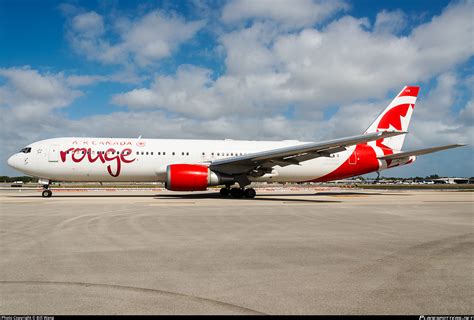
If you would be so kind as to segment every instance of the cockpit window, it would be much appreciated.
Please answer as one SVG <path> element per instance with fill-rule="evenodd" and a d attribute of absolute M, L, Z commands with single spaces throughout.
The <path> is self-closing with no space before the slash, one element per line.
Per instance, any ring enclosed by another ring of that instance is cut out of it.
<path fill-rule="evenodd" d="M 31 148 L 29 147 L 27 147 L 22 149 L 18 152 L 23 153 L 30 153 L 31 152 Z"/>

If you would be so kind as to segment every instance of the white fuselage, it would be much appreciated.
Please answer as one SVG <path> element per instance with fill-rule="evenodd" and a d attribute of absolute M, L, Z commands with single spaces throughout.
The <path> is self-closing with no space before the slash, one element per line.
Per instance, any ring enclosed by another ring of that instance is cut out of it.
<path fill-rule="evenodd" d="M 34 142 L 27 147 L 32 149 L 27 153 L 17 153 L 8 160 L 9 165 L 26 174 L 52 181 L 78 181 L 101 182 L 113 181 L 122 182 L 134 181 L 149 182 L 164 182 L 166 178 L 166 167 L 171 164 L 207 164 L 211 161 L 251 153 L 307 143 L 299 141 L 248 141 L 226 140 L 194 140 L 170 139 L 69 138 L 56 138 Z M 355 147 L 349 147 L 346 151 L 340 152 L 329 157 L 322 157 L 303 162 L 299 165 L 291 165 L 283 167 L 275 166 L 272 172 L 261 177 L 250 179 L 254 181 L 297 182 L 314 180 L 333 171 L 346 161 L 351 155 Z M 357 156 L 354 161 L 358 161 Z"/>

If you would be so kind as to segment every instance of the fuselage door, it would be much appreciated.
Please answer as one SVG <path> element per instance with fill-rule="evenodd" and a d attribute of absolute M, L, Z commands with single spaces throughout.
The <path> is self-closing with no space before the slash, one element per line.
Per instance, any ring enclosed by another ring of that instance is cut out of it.
<path fill-rule="evenodd" d="M 48 159 L 49 162 L 58 162 L 59 146 L 57 145 L 52 145 L 49 150 Z"/>
<path fill-rule="evenodd" d="M 354 149 L 354 151 L 351 155 L 349 159 L 349 165 L 355 165 L 357 164 L 358 156 L 356 151 Z"/>

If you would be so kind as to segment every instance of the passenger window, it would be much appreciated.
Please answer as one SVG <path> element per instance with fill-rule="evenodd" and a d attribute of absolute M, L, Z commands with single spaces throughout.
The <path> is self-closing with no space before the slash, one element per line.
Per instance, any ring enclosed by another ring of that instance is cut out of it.
<path fill-rule="evenodd" d="M 175 154 L 175 152 L 172 152 L 173 157 Z"/>
<path fill-rule="evenodd" d="M 149 153 L 152 155 L 153 155 L 153 152 Z"/>
<path fill-rule="evenodd" d="M 203 157 L 205 154 L 203 151 L 202 153 Z"/>
<path fill-rule="evenodd" d="M 186 155 L 189 156 L 189 152 L 186 152 Z"/>
<path fill-rule="evenodd" d="M 146 152 L 146 155 L 149 155 L 149 152 Z"/>
<path fill-rule="evenodd" d="M 158 152 L 157 155 L 161 155 L 161 152 Z"/>
<path fill-rule="evenodd" d="M 164 153 L 163 151 L 163 155 L 166 155 L 165 151 Z"/>
<path fill-rule="evenodd" d="M 185 153 L 183 151 L 182 153 L 183 157 Z"/>

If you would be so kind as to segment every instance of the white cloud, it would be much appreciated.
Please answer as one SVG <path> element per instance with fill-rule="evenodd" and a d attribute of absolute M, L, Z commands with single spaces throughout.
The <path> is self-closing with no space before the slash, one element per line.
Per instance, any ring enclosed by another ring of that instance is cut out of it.
<path fill-rule="evenodd" d="M 454 66 L 463 62 L 474 54 L 474 43 L 473 39 L 474 31 L 473 15 L 474 9 L 474 1 L 462 1 L 450 5 L 443 11 L 441 15 L 433 17 L 430 23 L 419 26 L 412 32 L 411 37 L 412 41 L 418 48 L 422 71 L 432 75 L 428 72 L 443 72 Z"/>
<path fill-rule="evenodd" d="M 226 56 L 225 61 L 227 69 L 227 75 L 242 75 L 257 74 L 270 71 L 277 62 L 271 46 L 273 41 L 278 35 L 278 31 L 272 23 L 254 23 L 251 27 L 224 34 L 219 38 L 226 52 Z"/>
<path fill-rule="evenodd" d="M 73 17 L 70 24 L 69 39 L 77 52 L 84 55 L 90 59 L 109 64 L 126 64 L 133 62 L 143 67 L 168 56 L 182 43 L 190 39 L 205 25 L 204 21 L 185 21 L 182 17 L 156 10 L 148 13 L 136 19 L 132 20 L 122 17 L 116 18 L 116 36 L 118 40 L 110 41 L 110 35 L 106 33 L 102 16 L 94 12 L 83 13 Z"/>
<path fill-rule="evenodd" d="M 447 120 L 451 113 L 454 102 L 459 93 L 458 87 L 460 86 L 459 80 L 456 75 L 450 72 L 442 74 L 436 78 L 436 85 L 429 93 L 427 97 L 420 101 L 421 105 L 421 110 L 418 111 L 418 115 L 424 120 L 441 120 L 439 119 Z"/>
<path fill-rule="evenodd" d="M 293 33 L 283 32 L 271 22 L 257 22 L 248 27 L 221 35 L 220 40 L 226 52 L 226 73 L 216 79 L 211 79 L 211 71 L 198 68 L 180 68 L 175 76 L 158 76 L 150 87 L 133 90 L 115 97 L 113 101 L 131 108 L 154 108 L 171 112 L 180 115 L 193 115 L 204 118 L 225 116 L 232 111 L 248 115 L 277 114 L 293 104 L 297 114 L 306 117 L 313 115 L 317 118 L 328 105 L 342 105 L 373 98 L 383 98 L 388 90 L 399 90 L 403 85 L 420 83 L 464 62 L 474 54 L 474 48 L 465 40 L 473 34 L 470 21 L 473 4 L 468 2 L 446 8 L 442 14 L 431 21 L 414 29 L 409 36 L 399 36 L 389 33 L 373 32 L 367 19 L 358 19 L 348 16 L 337 19 L 321 30 L 309 28 Z M 451 54 L 448 59 L 442 52 L 447 50 L 443 35 L 438 39 L 435 34 L 442 27 L 444 34 L 459 34 L 449 40 Z"/>
<path fill-rule="evenodd" d="M 125 93 L 115 95 L 112 100 L 116 104 L 126 106 L 132 110 L 139 109 L 159 109 L 168 111 L 174 114 L 183 115 L 201 119 L 212 118 L 217 118 L 231 114 L 239 114 L 243 116 L 257 116 L 263 114 L 276 113 L 287 105 L 288 99 L 283 91 L 278 95 L 272 92 L 279 83 L 284 84 L 287 80 L 287 75 L 270 73 L 255 75 L 249 75 L 242 79 L 230 76 L 223 76 L 213 81 L 211 70 L 186 65 L 179 67 L 175 76 L 157 76 L 149 88 L 143 88 L 135 89 Z"/>
<path fill-rule="evenodd" d="M 474 100 L 470 100 L 466 105 L 460 112 L 459 116 L 459 120 L 467 125 L 467 126 L 472 128 L 474 125 Z"/>
<path fill-rule="evenodd" d="M 0 68 L 0 111 L 2 115 L 0 119 L 0 138 L 5 156 L 15 151 L 21 146 L 39 139 L 55 135 L 69 122 L 61 115 L 60 110 L 67 107 L 83 94 L 75 87 L 91 84 L 102 79 L 98 76 L 82 76 L 78 75 L 66 76 L 62 73 L 40 72 L 27 66 L 23 67 Z"/>
<path fill-rule="evenodd" d="M 83 37 L 88 38 L 96 37 L 102 35 L 105 30 L 104 26 L 103 17 L 92 10 L 91 12 L 84 13 L 76 15 L 72 20 L 72 28 L 77 32 Z"/>
<path fill-rule="evenodd" d="M 425 96 L 417 101 L 411 125 L 409 129 L 411 133 L 407 139 L 408 147 L 418 148 L 453 143 L 468 143 L 472 145 L 474 142 L 474 130 L 473 123 L 460 121 L 459 116 L 463 114 L 463 111 L 457 112 L 453 110 L 454 103 L 460 92 L 458 88 L 463 80 L 449 72 L 440 75 L 436 79 L 436 86 Z M 469 103 L 466 104 L 465 110 L 469 107 Z"/>
<path fill-rule="evenodd" d="M 66 82 L 68 86 L 74 87 L 85 86 L 97 83 L 100 82 L 107 81 L 111 80 L 109 76 L 95 75 L 72 75 L 65 78 Z"/>
<path fill-rule="evenodd" d="M 116 95 L 113 99 L 115 103 L 128 106 L 132 109 L 146 109 L 150 108 L 163 109 L 186 115 L 193 115 L 197 118 L 206 117 L 216 114 L 217 110 L 221 108 L 221 101 L 215 93 L 215 88 L 209 88 L 208 86 L 211 82 L 210 74 L 209 70 L 190 66 L 181 66 L 175 76 L 157 76 L 150 89 L 143 88 L 133 90 L 123 94 Z"/>
<path fill-rule="evenodd" d="M 299 27 L 310 26 L 325 20 L 337 12 L 348 9 L 348 3 L 339 0 L 329 1 L 303 0 L 295 0 L 291 1 L 281 0 L 260 0 L 256 1 L 250 0 L 235 0 L 228 3 L 223 9 L 222 16 L 222 20 L 227 23 L 232 23 L 239 22 L 246 19 L 258 19 L 262 20 L 269 19 L 290 27 Z"/>
<path fill-rule="evenodd" d="M 54 109 L 65 107 L 75 99 L 81 95 L 81 92 L 68 87 L 64 82 L 64 76 L 61 74 L 47 74 L 41 75 L 38 71 L 30 69 L 28 66 L 21 68 L 4 68 L 0 69 L 0 78 L 6 79 L 6 84 L 1 87 L 2 92 L 2 104 L 5 106 L 15 106 L 9 112 L 15 114 L 21 119 L 28 119 L 44 115 Z"/>
<path fill-rule="evenodd" d="M 403 11 L 399 10 L 391 11 L 383 10 L 377 14 L 376 19 L 374 25 L 374 31 L 377 33 L 393 33 L 395 34 L 403 30 L 407 25 L 407 16 Z"/>

